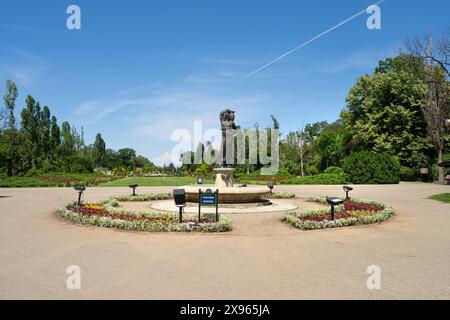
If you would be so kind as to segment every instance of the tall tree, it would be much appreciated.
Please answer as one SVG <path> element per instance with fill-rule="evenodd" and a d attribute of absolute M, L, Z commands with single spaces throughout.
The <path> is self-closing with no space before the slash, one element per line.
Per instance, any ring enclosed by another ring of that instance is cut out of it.
<path fill-rule="evenodd" d="M 45 105 L 39 116 L 39 130 L 42 149 L 42 155 L 45 160 L 50 160 L 51 154 L 51 139 L 50 141 L 51 133 L 51 115 L 49 107 Z"/>
<path fill-rule="evenodd" d="M 434 43 L 431 35 L 426 37 L 406 41 L 406 47 L 408 51 L 415 59 L 412 60 L 415 64 L 418 79 L 422 79 L 425 84 L 427 89 L 423 96 L 423 101 L 421 105 L 421 109 L 426 123 L 428 132 L 436 152 L 438 164 L 443 161 L 444 139 L 446 127 L 445 124 L 446 120 L 450 115 L 450 86 L 449 77 L 450 63 L 449 59 L 450 49 L 450 32 Z M 439 167 L 438 175 L 440 183 L 444 183 L 444 167 Z"/>
<path fill-rule="evenodd" d="M 52 116 L 51 123 L 50 142 L 51 155 L 53 159 L 56 155 L 56 153 L 58 148 L 61 143 L 61 132 L 59 127 L 57 123 L 57 118 L 54 116 Z"/>
<path fill-rule="evenodd" d="M 61 157 L 65 164 L 65 168 L 69 173 L 72 167 L 71 167 L 76 148 L 76 139 L 73 134 L 73 130 L 70 124 L 66 121 L 62 123 L 61 132 Z"/>
<path fill-rule="evenodd" d="M 360 77 L 350 91 L 346 99 L 347 103 L 347 108 L 341 112 L 344 125 L 352 134 L 356 148 L 397 155 L 403 165 L 412 166 L 412 156 L 418 153 L 425 154 L 429 153 L 430 147 L 426 132 L 426 126 L 421 111 L 422 97 L 425 89 L 423 84 L 416 82 L 409 69 L 402 68 L 405 56 L 400 56 L 392 60 L 380 62 L 380 66 L 374 74 Z"/>
<path fill-rule="evenodd" d="M 9 80 L 6 83 L 6 88 L 7 92 L 4 96 L 4 101 L 8 112 L 9 136 L 9 157 L 8 175 L 12 176 L 16 175 L 16 168 L 15 164 L 17 153 L 16 139 L 17 131 L 16 133 L 15 119 L 14 112 L 16 99 L 18 95 L 16 84 L 13 81 Z"/>
<path fill-rule="evenodd" d="M 94 165 L 97 166 L 102 167 L 105 165 L 106 155 L 106 145 L 100 133 L 97 133 L 93 146 L 92 153 L 93 151 Z"/>
<path fill-rule="evenodd" d="M 26 107 L 22 111 L 21 116 L 22 120 L 21 125 L 21 129 L 23 133 L 25 138 L 30 143 L 31 149 L 27 153 L 27 157 L 33 169 L 37 167 L 40 148 L 39 126 L 40 106 L 38 102 L 36 102 L 32 96 L 28 95 L 26 99 Z"/>

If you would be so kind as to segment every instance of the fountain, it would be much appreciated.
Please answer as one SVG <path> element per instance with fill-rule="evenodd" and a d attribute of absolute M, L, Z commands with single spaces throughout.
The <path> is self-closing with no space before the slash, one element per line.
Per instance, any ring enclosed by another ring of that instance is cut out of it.
<path fill-rule="evenodd" d="M 235 169 L 230 167 L 228 163 L 233 161 L 227 153 L 227 150 L 232 150 L 233 146 L 233 131 L 237 128 L 234 122 L 234 111 L 227 109 L 220 113 L 220 118 L 222 134 L 221 152 L 222 156 L 222 162 L 220 167 L 213 169 L 216 177 L 214 185 L 191 185 L 182 187 L 186 193 L 188 202 L 198 202 L 199 190 L 204 192 L 208 189 L 212 191 L 219 190 L 219 203 L 232 204 L 253 203 L 264 202 L 263 196 L 269 193 L 270 189 L 266 186 L 234 186 L 234 175 Z"/>

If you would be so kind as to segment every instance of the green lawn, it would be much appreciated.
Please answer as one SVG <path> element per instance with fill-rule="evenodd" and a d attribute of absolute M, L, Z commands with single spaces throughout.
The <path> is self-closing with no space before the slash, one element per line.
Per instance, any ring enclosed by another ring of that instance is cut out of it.
<path fill-rule="evenodd" d="M 193 184 L 197 183 L 195 177 L 127 177 L 125 178 L 105 183 L 98 185 L 101 187 L 127 187 L 133 184 L 137 184 L 140 186 L 179 186 Z M 206 181 L 204 183 L 211 183 L 213 182 Z"/>
<path fill-rule="evenodd" d="M 430 197 L 431 199 L 447 203 L 450 203 L 450 193 L 443 193 L 445 194 L 440 194 L 434 195 Z"/>
<path fill-rule="evenodd" d="M 88 186 L 92 186 L 115 179 L 115 177 L 107 176 L 93 173 L 89 174 L 60 173 L 59 173 L 49 173 L 26 177 L 0 177 L 0 187 L 6 188 L 11 187 L 21 188 L 24 187 L 70 187 L 79 184 L 83 184 Z"/>

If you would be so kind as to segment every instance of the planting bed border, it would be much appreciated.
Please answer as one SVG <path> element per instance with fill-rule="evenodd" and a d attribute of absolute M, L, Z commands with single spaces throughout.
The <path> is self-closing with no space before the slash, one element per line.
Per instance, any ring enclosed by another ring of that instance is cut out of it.
<path fill-rule="evenodd" d="M 201 217 L 209 222 L 198 223 L 198 215 L 188 214 L 183 215 L 183 223 L 164 224 L 159 222 L 150 222 L 135 220 L 131 221 L 122 219 L 116 219 L 109 217 L 94 215 L 89 216 L 70 210 L 77 202 L 71 202 L 63 205 L 59 211 L 60 216 L 78 224 L 91 225 L 100 227 L 113 228 L 135 231 L 156 232 L 201 232 L 206 233 L 223 232 L 232 231 L 232 226 L 231 221 L 227 218 L 221 215 L 218 222 L 215 222 L 215 214 L 203 214 Z M 118 196 L 105 200 L 100 201 L 99 204 L 103 205 L 106 211 L 112 213 L 110 214 L 135 216 L 141 218 L 149 218 L 178 219 L 178 214 L 154 211 L 153 212 L 141 211 L 130 211 L 118 207 L 118 201 L 143 201 L 160 200 L 173 195 L 169 194 L 151 194 L 134 196 Z"/>
<path fill-rule="evenodd" d="M 332 228 L 380 223 L 390 218 L 395 213 L 392 207 L 388 206 L 383 203 L 370 200 L 363 200 L 351 199 L 362 204 L 374 205 L 383 209 L 378 212 L 375 212 L 371 215 L 355 217 L 352 217 L 337 219 L 333 221 L 331 220 L 316 221 L 312 220 L 302 220 L 298 218 L 325 214 L 330 214 L 332 208 L 326 207 L 307 211 L 300 213 L 291 211 L 282 216 L 281 220 L 302 230 L 314 230 Z M 319 197 L 315 196 L 309 198 L 308 201 L 315 202 L 323 204 L 327 204 L 326 197 Z M 335 207 L 336 212 L 338 213 L 343 210 L 343 206 L 341 205 Z"/>

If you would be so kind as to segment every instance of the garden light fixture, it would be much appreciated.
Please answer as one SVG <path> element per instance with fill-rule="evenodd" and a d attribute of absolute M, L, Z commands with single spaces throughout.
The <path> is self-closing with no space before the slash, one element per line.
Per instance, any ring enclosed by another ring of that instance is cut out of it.
<path fill-rule="evenodd" d="M 179 209 L 179 223 L 182 223 L 182 219 L 183 209 L 186 205 L 186 197 L 185 190 L 183 189 L 175 189 L 174 188 L 173 193 L 175 204 Z"/>
<path fill-rule="evenodd" d="M 343 204 L 343 200 L 337 197 L 327 197 L 326 199 L 328 204 L 332 205 L 331 206 L 331 215 L 333 222 L 335 219 L 335 211 L 334 206 Z"/>
<path fill-rule="evenodd" d="M 349 199 L 349 192 L 353 190 L 353 188 L 349 186 L 343 186 L 343 189 L 346 194 L 346 201 L 350 200 Z"/>
<path fill-rule="evenodd" d="M 202 178 L 198 178 L 197 180 L 197 184 L 201 185 L 202 183 L 203 185 L 203 181 Z"/>
<path fill-rule="evenodd" d="M 128 187 L 133 189 L 133 193 L 132 196 L 136 196 L 136 194 L 135 189 L 139 186 L 136 184 L 132 184 L 134 185 L 128 185 L 130 186 Z"/>
<path fill-rule="evenodd" d="M 268 188 L 270 189 L 270 193 L 272 193 L 274 187 L 274 183 L 271 181 L 267 183 Z"/>
<path fill-rule="evenodd" d="M 79 206 L 81 203 L 81 198 L 82 194 L 86 189 L 87 188 L 83 185 L 78 185 L 73 188 L 77 191 L 78 191 L 79 195 L 78 193 L 78 198 L 77 205 Z"/>

